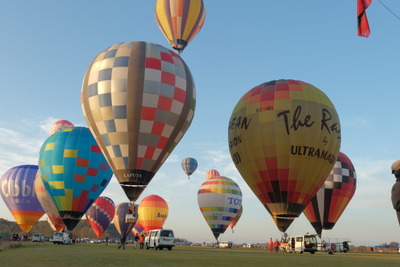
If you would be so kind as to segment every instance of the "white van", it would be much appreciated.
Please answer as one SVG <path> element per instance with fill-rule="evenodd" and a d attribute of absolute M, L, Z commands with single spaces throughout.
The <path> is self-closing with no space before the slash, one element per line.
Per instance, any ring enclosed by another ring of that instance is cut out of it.
<path fill-rule="evenodd" d="M 229 241 L 223 241 L 219 243 L 219 248 L 232 248 L 233 244 L 233 242 Z"/>
<path fill-rule="evenodd" d="M 297 252 L 301 253 L 305 252 L 309 252 L 313 255 L 318 249 L 317 235 L 313 234 L 305 234 L 307 235 L 294 236 L 290 236 L 288 239 L 287 245 L 288 249 L 288 252 L 297 253 Z"/>
<path fill-rule="evenodd" d="M 36 233 L 32 235 L 32 242 L 44 242 L 44 237 L 43 235 L 39 233 Z"/>
<path fill-rule="evenodd" d="M 69 233 L 63 232 L 55 232 L 53 235 L 53 236 L 52 240 L 54 244 L 72 244 L 72 240 Z"/>
<path fill-rule="evenodd" d="M 162 250 L 164 248 L 168 248 L 170 251 L 175 244 L 175 240 L 173 231 L 168 229 L 158 229 L 156 230 L 150 230 L 147 235 L 145 239 L 145 243 L 146 249 L 153 248 Z"/>

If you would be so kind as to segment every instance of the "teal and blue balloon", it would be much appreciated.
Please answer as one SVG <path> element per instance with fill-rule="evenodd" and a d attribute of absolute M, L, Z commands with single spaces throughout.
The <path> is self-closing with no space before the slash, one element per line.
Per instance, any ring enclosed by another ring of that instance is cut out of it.
<path fill-rule="evenodd" d="M 50 136 L 41 147 L 39 159 L 39 164 L 42 180 L 68 230 L 73 230 L 81 218 L 103 191 L 108 184 L 111 178 L 113 173 L 95 140 L 87 127 L 71 127 L 57 132 Z"/>

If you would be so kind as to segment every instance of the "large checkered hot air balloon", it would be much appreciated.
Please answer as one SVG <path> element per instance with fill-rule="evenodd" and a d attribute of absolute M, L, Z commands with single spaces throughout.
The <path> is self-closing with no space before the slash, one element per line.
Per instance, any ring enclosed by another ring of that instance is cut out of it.
<path fill-rule="evenodd" d="M 199 189 L 197 195 L 199 207 L 216 240 L 218 241 L 219 235 L 224 233 L 241 209 L 242 201 L 242 193 L 239 187 L 232 179 L 222 176 L 218 176 L 209 179 L 204 182 Z"/>
<path fill-rule="evenodd" d="M 337 160 L 333 168 L 324 182 L 316 194 L 311 200 L 304 211 L 304 213 L 307 218 L 316 231 L 319 236 L 321 236 L 323 230 L 328 230 L 332 229 L 351 200 L 356 190 L 356 173 L 353 165 L 349 158 L 344 153 L 340 152 Z"/>
<path fill-rule="evenodd" d="M 73 230 L 87 210 L 103 191 L 108 184 L 112 176 L 112 171 L 88 128 L 84 127 L 71 127 L 57 132 L 50 136 L 43 144 L 40 151 L 39 160 L 39 164 L 42 181 L 54 203 L 62 219 L 68 230 Z"/>
<path fill-rule="evenodd" d="M 250 90 L 239 100 L 232 113 L 229 123 L 228 134 L 231 157 L 241 175 L 252 190 L 271 215 L 279 230 L 285 232 L 290 225 L 303 211 L 324 181 L 335 163 L 341 144 L 340 122 L 333 104 L 323 92 L 310 84 L 301 81 L 291 80 L 275 80 L 258 85 Z"/>
<path fill-rule="evenodd" d="M 206 13 L 203 1 L 201 0 L 157 0 L 155 10 L 155 16 L 157 24 L 167 40 L 173 48 L 181 53 L 188 44 L 196 35 L 200 30 L 204 24 Z"/>
<path fill-rule="evenodd" d="M 16 220 L 16 222 L 24 233 L 28 233 L 36 223 L 44 214 L 45 212 L 39 202 L 34 189 L 34 183 L 38 167 L 37 165 L 20 165 L 10 169 L 4 173 L 0 180 L 0 193 L 5 203 Z"/>
<path fill-rule="evenodd" d="M 192 76 L 185 62 L 174 52 L 155 43 L 139 42 L 127 42 L 113 45 L 106 49 L 97 56 L 87 70 L 82 87 L 81 100 L 83 112 L 90 129 L 113 170 L 115 175 L 130 201 L 136 201 L 188 129 L 194 115 L 195 103 L 195 89 Z"/>
<path fill-rule="evenodd" d="M 97 237 L 100 238 L 109 226 L 114 217 L 115 211 L 115 205 L 113 201 L 108 197 L 100 196 L 96 200 L 88 210 L 85 214 L 88 222 L 94 231 Z"/>

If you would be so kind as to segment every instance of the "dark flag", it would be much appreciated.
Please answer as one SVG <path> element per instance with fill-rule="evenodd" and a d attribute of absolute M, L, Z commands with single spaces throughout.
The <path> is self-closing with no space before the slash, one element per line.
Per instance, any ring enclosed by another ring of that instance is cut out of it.
<path fill-rule="evenodd" d="M 373 0 L 357 0 L 357 10 L 358 30 L 358 36 L 364 37 L 368 37 L 370 33 L 370 30 L 367 17 L 366 14 L 366 10 L 370 5 L 372 1 Z"/>

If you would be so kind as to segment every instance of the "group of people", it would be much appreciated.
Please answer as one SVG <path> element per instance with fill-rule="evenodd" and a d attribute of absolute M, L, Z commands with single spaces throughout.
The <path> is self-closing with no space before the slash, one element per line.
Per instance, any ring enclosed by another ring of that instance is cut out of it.
<path fill-rule="evenodd" d="M 279 252 L 280 245 L 281 245 L 279 241 L 277 239 L 274 241 L 273 242 L 272 238 L 270 238 L 269 242 L 268 246 L 269 244 L 269 248 L 270 252 L 275 252 L 275 253 Z"/>
<path fill-rule="evenodd" d="M 137 243 L 139 243 L 139 248 L 142 249 L 144 248 L 145 235 L 143 234 L 139 235 L 135 235 L 134 241 L 135 243 L 135 248 L 137 247 Z M 118 249 L 122 248 L 125 249 L 126 241 L 126 235 L 121 235 L 120 242 L 118 246 Z"/>

